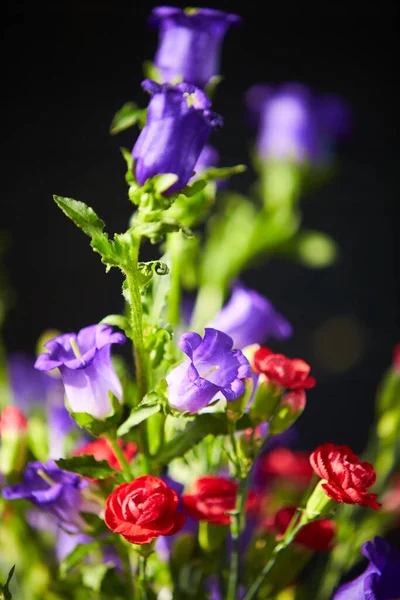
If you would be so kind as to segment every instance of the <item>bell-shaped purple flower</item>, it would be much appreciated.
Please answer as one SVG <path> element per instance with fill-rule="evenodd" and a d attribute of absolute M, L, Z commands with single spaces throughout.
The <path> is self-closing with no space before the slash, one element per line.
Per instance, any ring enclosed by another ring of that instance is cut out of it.
<path fill-rule="evenodd" d="M 173 86 L 168 84 L 160 85 L 150 80 L 145 80 L 142 84 L 143 88 L 152 95 L 148 108 L 147 121 L 134 146 L 132 152 L 135 176 L 139 184 L 143 185 L 150 178 L 157 175 L 171 173 L 177 175 L 178 179 L 167 191 L 168 194 L 176 193 L 183 189 L 193 174 L 195 166 L 212 130 L 222 125 L 222 118 L 210 110 L 211 102 L 204 92 L 192 84 L 182 83 Z"/>
<path fill-rule="evenodd" d="M 362 551 L 365 557 L 369 560 L 369 564 L 363 573 L 355 579 L 341 586 L 334 595 L 332 600 L 393 600 L 400 597 L 400 552 L 381 537 L 376 537 L 371 541 L 366 542 L 363 546 Z"/>
<path fill-rule="evenodd" d="M 184 9 L 162 6 L 153 9 L 150 19 L 150 23 L 160 27 L 159 44 L 155 59 L 155 65 L 160 73 L 163 82 L 168 83 L 175 82 L 179 80 L 195 84 L 200 87 L 204 87 L 212 77 L 219 74 L 221 48 L 224 37 L 229 27 L 242 21 L 239 16 L 211 8 Z"/>
<path fill-rule="evenodd" d="M 279 314 L 268 300 L 253 290 L 249 289 L 240 283 L 234 283 L 232 295 L 229 301 L 215 317 L 209 325 L 214 328 L 224 332 L 232 338 L 236 348 L 243 348 L 249 345 L 263 342 L 272 337 L 279 340 L 287 339 L 292 333 L 292 328 L 289 322 L 283 316 Z"/>
<path fill-rule="evenodd" d="M 123 344 L 126 339 L 124 334 L 117 332 L 113 332 L 110 326 L 104 324 L 90 326 L 83 329 L 77 334 L 71 333 L 61 335 L 46 343 L 45 347 L 49 352 L 39 355 L 35 364 L 35 368 L 41 371 L 47 371 L 58 368 L 61 374 L 67 399 L 72 412 L 85 412 L 98 419 L 104 419 L 112 413 L 112 405 L 110 397 L 110 391 L 120 402 L 122 397 L 122 388 L 111 362 L 110 352 L 112 343 Z"/>
<path fill-rule="evenodd" d="M 256 146 L 257 153 L 262 161 L 274 160 L 291 161 L 301 164 L 307 162 L 318 164 L 325 161 L 335 139 L 342 137 L 347 134 L 350 128 L 350 112 L 345 102 L 337 97 L 329 95 L 319 97 L 311 92 L 306 86 L 299 84 L 285 84 L 275 88 L 264 85 L 256 85 L 249 89 L 246 96 L 247 104 L 251 115 L 258 127 Z"/>
<path fill-rule="evenodd" d="M 53 460 L 46 463 L 36 462 L 29 463 L 24 473 L 22 482 L 13 486 L 5 487 L 2 491 L 3 498 L 7 500 L 25 499 L 29 501 L 35 506 L 54 518 L 56 522 L 72 532 L 83 530 L 86 524 L 80 512 L 97 513 L 102 509 L 99 504 L 85 499 L 81 491 L 90 484 L 76 474 L 64 471 L 58 468 Z"/>
<path fill-rule="evenodd" d="M 195 413 L 204 408 L 218 395 L 224 396 L 229 401 L 233 401 L 244 393 L 243 379 L 252 376 L 250 364 L 240 350 L 232 350 L 233 340 L 226 334 L 211 328 L 206 328 L 203 338 L 195 332 L 184 333 L 181 337 L 178 344 L 180 348 L 189 358 L 172 370 L 167 377 L 168 389 L 168 399 L 171 406 L 183 412 Z"/>

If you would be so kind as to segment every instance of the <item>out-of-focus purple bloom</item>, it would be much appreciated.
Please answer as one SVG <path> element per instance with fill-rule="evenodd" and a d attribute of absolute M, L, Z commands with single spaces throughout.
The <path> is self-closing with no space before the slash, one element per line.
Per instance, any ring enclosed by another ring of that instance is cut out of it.
<path fill-rule="evenodd" d="M 192 84 L 182 83 L 173 86 L 168 84 L 160 85 L 150 80 L 145 80 L 141 85 L 152 97 L 149 103 L 146 123 L 133 148 L 134 172 L 138 182 L 141 186 L 150 178 L 157 175 L 171 173 L 177 175 L 178 179 L 167 191 L 168 194 L 176 193 L 183 189 L 192 176 L 196 164 L 210 134 L 212 129 L 222 126 L 222 118 L 210 110 L 211 102 L 204 92 Z"/>
<path fill-rule="evenodd" d="M 247 104 L 254 121 L 258 123 L 258 132 L 256 142 L 257 153 L 264 162 L 271 159 L 282 160 L 291 160 L 298 163 L 310 162 L 314 164 L 324 162 L 335 140 L 347 134 L 350 128 L 350 111 L 342 99 L 329 95 L 319 97 L 311 92 L 306 86 L 299 84 L 287 84 L 274 88 L 258 84 L 249 89 L 246 98 Z"/>
<path fill-rule="evenodd" d="M 292 328 L 290 324 L 283 316 L 279 314 L 268 300 L 253 290 L 246 288 L 243 284 L 237 283 L 233 287 L 232 295 L 229 301 L 213 319 L 210 326 L 226 333 L 233 339 L 235 347 L 240 348 L 253 344 L 265 342 L 270 337 L 282 340 L 288 338 L 292 333 Z"/>
<path fill-rule="evenodd" d="M 1 491 L 5 500 L 25 499 L 29 501 L 35 506 L 53 516 L 58 523 L 72 532 L 76 532 L 85 528 L 86 524 L 80 513 L 85 512 L 99 513 L 100 506 L 94 502 L 86 500 L 81 491 L 88 486 L 88 482 L 82 479 L 79 475 L 61 470 L 52 460 L 46 463 L 36 462 L 29 463 L 24 473 L 22 482 L 13 486 L 6 487 Z"/>
<path fill-rule="evenodd" d="M 208 169 L 212 167 L 216 167 L 219 162 L 219 154 L 217 150 L 212 146 L 207 144 L 203 149 L 195 165 L 194 170 L 196 174 L 195 177 L 196 179 L 200 178 L 203 173 Z"/>
<path fill-rule="evenodd" d="M 45 406 L 49 390 L 53 387 L 57 385 L 57 381 L 34 369 L 34 361 L 29 355 L 22 353 L 13 353 L 8 358 L 7 364 L 9 384 L 13 403 L 26 414 L 29 415 L 36 406 Z"/>
<path fill-rule="evenodd" d="M 48 412 L 49 438 L 49 458 L 56 459 L 65 457 L 65 438 L 72 430 L 76 428 L 76 424 L 70 415 L 64 404 L 55 404 L 49 407 Z"/>
<path fill-rule="evenodd" d="M 244 393 L 243 379 L 251 376 L 252 372 L 248 361 L 240 350 L 232 350 L 233 342 L 231 338 L 223 332 L 210 328 L 205 328 L 204 338 L 194 332 L 185 333 L 181 337 L 178 344 L 180 348 L 189 358 L 171 371 L 167 377 L 169 403 L 175 408 L 183 412 L 195 413 L 208 405 L 214 397 L 221 394 L 229 401 L 234 400 Z"/>
<path fill-rule="evenodd" d="M 239 16 L 214 9 L 204 8 L 183 10 L 178 8 L 162 6 L 153 9 L 150 19 L 150 24 L 159 26 L 159 44 L 154 62 L 161 75 L 163 82 L 170 83 L 180 80 L 204 87 L 212 77 L 219 74 L 220 56 L 223 39 L 229 27 L 241 21 Z"/>
<path fill-rule="evenodd" d="M 206 588 L 208 593 L 207 600 L 223 600 L 223 596 L 219 585 L 217 575 L 213 575 L 207 578 L 206 584 Z M 245 591 L 244 587 L 240 584 L 238 591 L 238 600 L 242 600 L 245 595 Z"/>
<path fill-rule="evenodd" d="M 69 533 L 60 528 L 57 529 L 55 549 L 56 558 L 59 563 L 75 549 L 78 544 L 86 544 L 92 542 L 93 538 L 85 534 L 81 533 Z"/>
<path fill-rule="evenodd" d="M 39 355 L 34 367 L 40 371 L 48 371 L 59 367 L 62 378 L 68 402 L 73 412 L 85 412 L 99 419 L 105 419 L 112 411 L 112 406 L 109 391 L 121 402 L 122 394 L 121 384 L 113 368 L 110 355 L 111 345 L 124 343 L 126 339 L 124 334 L 117 332 L 113 332 L 110 326 L 104 324 L 90 326 L 83 329 L 77 334 L 69 333 L 61 335 L 46 343 L 44 347 L 50 351 Z M 79 352 L 82 356 L 75 356 L 74 345 Z"/>
<path fill-rule="evenodd" d="M 366 542 L 363 546 L 362 551 L 365 557 L 369 560 L 369 564 L 363 573 L 355 579 L 341 586 L 334 595 L 332 600 L 393 600 L 400 597 L 400 552 L 381 537 L 376 537 L 371 541 Z"/>

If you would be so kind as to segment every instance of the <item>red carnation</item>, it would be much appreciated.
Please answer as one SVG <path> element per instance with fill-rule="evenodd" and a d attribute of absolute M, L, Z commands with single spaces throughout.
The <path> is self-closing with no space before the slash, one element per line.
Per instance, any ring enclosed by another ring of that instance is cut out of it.
<path fill-rule="evenodd" d="M 0 433 L 11 432 L 17 432 L 26 433 L 28 428 L 28 422 L 25 416 L 21 410 L 15 406 L 11 405 L 5 406 L 0 415 Z"/>
<path fill-rule="evenodd" d="M 120 534 L 129 542 L 135 544 L 146 544 L 161 535 L 172 535 L 176 533 L 183 527 L 186 517 L 182 512 L 177 512 L 178 496 L 174 490 L 170 489 L 162 479 L 148 475 L 144 475 L 136 479 L 131 483 L 122 484 L 116 487 L 107 500 L 104 519 L 107 527 L 116 533 Z"/>
<path fill-rule="evenodd" d="M 316 382 L 314 378 L 309 376 L 310 367 L 306 362 L 301 359 L 291 359 L 281 354 L 275 354 L 269 349 L 261 346 L 255 353 L 253 359 L 253 367 L 256 372 L 264 375 L 268 380 L 282 387 L 293 390 L 300 390 L 309 389 L 315 386 Z"/>
<path fill-rule="evenodd" d="M 278 476 L 294 480 L 298 482 L 307 484 L 312 477 L 313 471 L 310 465 L 309 452 L 293 451 L 284 447 L 278 447 L 271 450 L 261 457 L 259 466 L 261 473 L 271 476 Z"/>
<path fill-rule="evenodd" d="M 97 461 L 106 460 L 112 469 L 117 471 L 121 471 L 121 466 L 109 442 L 106 438 L 99 438 L 94 441 L 90 442 L 74 451 L 73 454 L 78 456 L 83 455 L 92 455 Z M 127 461 L 130 462 L 135 455 L 137 450 L 136 444 L 129 442 L 125 443 L 120 439 L 117 440 L 118 445 L 122 450 Z"/>
<path fill-rule="evenodd" d="M 335 523 L 330 519 L 322 519 L 311 522 L 303 527 L 296 536 L 294 541 L 314 551 L 328 551 L 332 546 L 333 539 L 335 535 L 336 531 Z M 268 529 L 271 529 L 281 535 L 284 534 L 296 511 L 296 507 L 292 506 L 288 506 L 280 509 L 272 519 L 264 523 Z"/>
<path fill-rule="evenodd" d="M 230 523 L 230 516 L 226 512 L 234 510 L 236 501 L 237 489 L 237 484 L 222 477 L 209 476 L 198 478 L 195 482 L 190 494 L 183 495 L 182 499 L 185 510 L 193 519 L 200 521 L 206 521 L 217 524 L 226 525 Z"/>
<path fill-rule="evenodd" d="M 310 463 L 315 473 L 325 481 L 321 486 L 329 498 L 342 503 L 351 504 L 359 504 L 362 506 L 370 506 L 375 510 L 379 509 L 380 505 L 376 500 L 377 494 L 368 493 L 367 489 L 375 483 L 376 475 L 373 466 L 368 462 L 360 462 L 357 456 L 346 446 L 336 446 L 331 443 L 326 443 L 317 448 L 310 456 Z"/>

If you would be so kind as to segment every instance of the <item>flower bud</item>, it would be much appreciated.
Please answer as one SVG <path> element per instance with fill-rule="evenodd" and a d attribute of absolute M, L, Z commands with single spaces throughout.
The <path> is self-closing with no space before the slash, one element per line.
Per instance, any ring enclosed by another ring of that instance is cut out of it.
<path fill-rule="evenodd" d="M 10 405 L 4 408 L 0 417 L 0 434 L 1 438 L 0 457 L 0 472 L 6 476 L 12 473 L 19 473 L 23 468 L 25 463 L 27 450 L 27 436 L 28 422 L 21 410 L 14 406 Z"/>
<path fill-rule="evenodd" d="M 282 397 L 279 408 L 274 414 L 270 422 L 270 432 L 274 435 L 284 432 L 297 420 L 304 410 L 306 403 L 306 396 L 304 390 L 291 390 Z"/>

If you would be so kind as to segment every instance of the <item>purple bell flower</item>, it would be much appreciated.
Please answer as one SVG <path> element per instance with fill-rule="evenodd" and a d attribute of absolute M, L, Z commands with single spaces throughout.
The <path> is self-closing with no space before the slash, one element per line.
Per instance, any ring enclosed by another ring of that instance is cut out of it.
<path fill-rule="evenodd" d="M 221 48 L 224 37 L 229 27 L 242 21 L 239 16 L 214 9 L 204 8 L 183 10 L 179 8 L 162 6 L 153 9 L 150 19 L 150 25 L 159 26 L 160 31 L 158 48 L 154 62 L 161 75 L 163 82 L 170 83 L 179 80 L 195 84 L 200 87 L 204 87 L 212 77 L 219 74 Z"/>
<path fill-rule="evenodd" d="M 234 283 L 231 299 L 214 318 L 209 326 L 228 334 L 233 339 L 235 348 L 243 348 L 252 344 L 261 343 L 272 337 L 279 340 L 284 340 L 292 335 L 292 328 L 289 322 L 275 310 L 272 304 L 263 296 L 239 283 Z"/>
<path fill-rule="evenodd" d="M 350 112 L 344 101 L 334 96 L 329 95 L 318 97 L 311 92 L 306 86 L 299 84 L 285 84 L 275 88 L 264 85 L 256 85 L 249 89 L 246 96 L 246 101 L 251 115 L 258 126 L 256 149 L 259 156 L 263 161 L 274 160 L 290 160 L 301 164 L 307 162 L 318 164 L 325 161 L 334 140 L 346 135 L 350 128 Z"/>
<path fill-rule="evenodd" d="M 211 328 L 206 328 L 203 339 L 198 333 L 192 332 L 186 333 L 181 336 L 178 344 L 180 348 L 189 358 L 172 370 L 167 377 L 168 389 L 168 397 L 170 405 L 180 411 L 185 412 L 195 413 L 204 408 L 218 395 L 222 395 L 229 401 L 234 400 L 243 394 L 244 390 L 243 379 L 252 376 L 250 364 L 240 350 L 232 350 L 233 340 L 226 334 Z"/>
<path fill-rule="evenodd" d="M 162 174 L 172 173 L 178 175 L 178 180 L 167 190 L 168 194 L 176 193 L 183 189 L 192 176 L 195 166 L 211 132 L 215 128 L 222 126 L 222 118 L 210 110 L 211 102 L 204 92 L 192 84 L 182 83 L 173 86 L 168 84 L 160 85 L 150 80 L 144 80 L 142 86 L 152 97 L 149 103 L 146 123 L 137 140 L 132 150 L 135 177 L 141 187 L 151 177 Z"/>
<path fill-rule="evenodd" d="M 46 463 L 34 462 L 28 464 L 24 473 L 22 482 L 13 486 L 3 488 L 2 493 L 4 499 L 9 500 L 24 499 L 30 501 L 33 505 L 54 517 L 57 523 L 72 532 L 76 532 L 85 529 L 86 524 L 80 512 L 98 513 L 101 508 L 99 504 L 85 499 L 82 491 L 90 484 L 76 474 L 64 471 L 58 468 L 53 460 Z"/>
<path fill-rule="evenodd" d="M 72 412 L 85 412 L 98 419 L 104 419 L 112 413 L 112 405 L 109 393 L 110 391 L 120 402 L 122 397 L 122 387 L 112 365 L 110 356 L 111 344 L 123 344 L 126 339 L 124 334 L 117 332 L 113 332 L 110 326 L 103 324 L 90 326 L 83 329 L 77 334 L 73 333 L 63 334 L 49 341 L 44 345 L 50 352 L 39 355 L 35 364 L 35 368 L 41 371 L 48 371 L 59 367 L 68 401 Z M 75 352 L 80 353 L 78 357 Z"/>
<path fill-rule="evenodd" d="M 393 600 L 400 597 L 400 552 L 381 537 L 375 537 L 373 541 L 369 541 L 364 544 L 362 550 L 365 557 L 369 560 L 369 564 L 363 573 L 355 579 L 341 586 L 334 595 L 332 600 Z"/>

